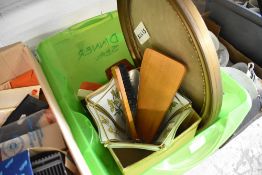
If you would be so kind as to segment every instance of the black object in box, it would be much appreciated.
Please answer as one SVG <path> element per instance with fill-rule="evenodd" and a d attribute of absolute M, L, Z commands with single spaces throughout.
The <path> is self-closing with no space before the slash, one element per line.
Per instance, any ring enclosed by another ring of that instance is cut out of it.
<path fill-rule="evenodd" d="M 45 152 L 32 157 L 31 158 L 31 162 L 34 174 L 37 175 L 73 175 L 73 173 L 65 167 L 64 162 L 64 156 L 62 153 L 58 152 Z"/>

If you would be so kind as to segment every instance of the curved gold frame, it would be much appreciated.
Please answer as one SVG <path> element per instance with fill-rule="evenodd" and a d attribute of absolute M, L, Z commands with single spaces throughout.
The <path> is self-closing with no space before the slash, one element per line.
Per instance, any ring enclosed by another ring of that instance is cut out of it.
<path fill-rule="evenodd" d="M 222 102 L 222 89 L 219 65 L 217 55 L 207 28 L 201 16 L 191 0 L 122 0 L 118 0 L 118 7 L 120 22 L 129 50 L 137 65 L 141 62 L 145 48 L 149 47 L 159 51 L 172 57 L 183 63 L 187 66 L 189 72 L 182 84 L 181 88 L 185 95 L 192 100 L 194 109 L 198 112 L 202 119 L 200 126 L 203 129 L 209 126 L 216 120 L 220 110 Z M 140 45 L 133 31 L 137 24 L 142 21 L 144 23 L 151 37 L 144 45 Z M 161 38 L 162 33 L 164 39 Z"/>

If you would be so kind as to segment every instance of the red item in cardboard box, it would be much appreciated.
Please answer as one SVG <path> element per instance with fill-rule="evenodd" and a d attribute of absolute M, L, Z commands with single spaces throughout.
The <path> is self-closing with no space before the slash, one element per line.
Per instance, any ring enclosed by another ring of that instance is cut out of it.
<path fill-rule="evenodd" d="M 25 87 L 39 85 L 37 78 L 33 70 L 30 70 L 26 72 L 12 80 L 10 82 L 12 88 L 16 88 Z"/>

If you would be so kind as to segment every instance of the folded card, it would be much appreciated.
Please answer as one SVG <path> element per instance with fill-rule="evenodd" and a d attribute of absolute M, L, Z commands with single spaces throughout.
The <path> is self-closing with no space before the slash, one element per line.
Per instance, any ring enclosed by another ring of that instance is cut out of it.
<path fill-rule="evenodd" d="M 4 90 L 0 91 L 0 109 L 7 108 L 12 108 L 17 107 L 28 94 L 31 95 L 32 95 L 37 98 L 39 97 L 40 88 L 41 88 L 38 84 L 37 86 L 33 86 L 27 87 L 19 88 Z"/>
<path fill-rule="evenodd" d="M 2 161 L 17 154 L 29 148 L 38 147 L 50 147 L 62 150 L 66 148 L 61 132 L 56 122 L 43 128 L 36 130 L 32 132 L 28 132 L 27 134 L 22 135 L 10 140 L 4 142 L 0 144 L 1 154 Z"/>
<path fill-rule="evenodd" d="M 9 81 L 2 84 L 0 84 L 0 90 L 5 90 L 13 88 L 18 88 L 23 87 L 34 86 L 39 85 L 36 75 L 33 70 L 30 70 Z"/>
<path fill-rule="evenodd" d="M 4 123 L 3 126 L 7 125 L 20 119 L 22 115 L 23 116 L 28 116 L 43 109 L 47 109 L 49 106 L 47 102 L 39 100 L 38 99 L 33 97 L 29 95 L 27 95 L 14 111 L 9 115 L 7 119 Z"/>
<path fill-rule="evenodd" d="M 0 127 L 4 124 L 8 117 L 15 109 L 16 108 L 6 108 L 4 109 L 0 109 Z"/>
<path fill-rule="evenodd" d="M 21 75 L 20 75 L 14 79 L 13 78 L 10 82 L 12 88 L 16 88 L 25 87 L 39 85 L 36 75 L 33 70 L 30 70 L 26 72 Z"/>
<path fill-rule="evenodd" d="M 48 125 L 55 123 L 55 118 L 51 110 L 47 109 L 48 110 L 42 110 L 30 115 L 30 116 L 25 117 L 21 117 L 21 119 L 8 125 L 0 127 L 0 143 L 4 142 L 25 134 L 29 132 L 32 132 L 38 129 L 43 128 Z"/>

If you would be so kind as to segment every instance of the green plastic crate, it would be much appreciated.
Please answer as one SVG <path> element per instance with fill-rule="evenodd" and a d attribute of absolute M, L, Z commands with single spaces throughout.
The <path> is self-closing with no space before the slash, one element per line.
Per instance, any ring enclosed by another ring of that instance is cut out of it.
<path fill-rule="evenodd" d="M 125 43 L 118 18 L 117 12 L 112 12 L 82 22 L 71 27 L 66 30 L 48 38 L 41 42 L 37 48 L 37 52 L 40 64 L 44 72 L 52 90 L 83 156 L 92 173 L 101 175 L 108 174 L 122 174 L 108 150 L 100 143 L 98 135 L 85 113 L 83 108 L 77 97 L 77 91 L 82 81 L 90 81 L 102 83 L 107 83 L 105 71 L 107 67 L 124 58 L 128 60 L 133 64 L 130 54 Z M 128 167 L 127 173 L 132 175 L 132 172 L 142 172 L 149 175 L 156 174 L 180 174 L 190 169 L 215 151 L 230 137 L 240 124 L 251 107 L 251 101 L 249 96 L 246 91 L 226 74 L 221 71 L 223 88 L 223 102 L 220 114 L 218 120 L 211 126 L 197 135 L 190 143 L 188 143 L 178 150 L 167 149 L 160 153 L 156 151 L 157 158 L 152 161 L 146 158 L 134 166 Z"/>

